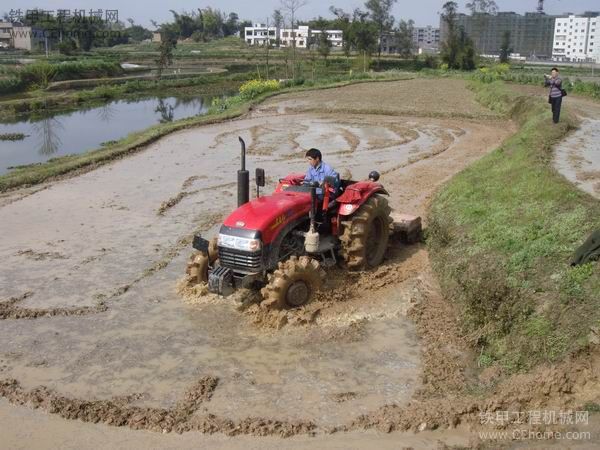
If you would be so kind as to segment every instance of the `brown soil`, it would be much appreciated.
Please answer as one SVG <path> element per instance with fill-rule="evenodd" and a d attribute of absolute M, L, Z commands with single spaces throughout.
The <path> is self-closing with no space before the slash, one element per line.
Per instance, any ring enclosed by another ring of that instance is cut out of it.
<path fill-rule="evenodd" d="M 0 302 L 0 320 L 11 319 L 32 319 L 44 317 L 61 316 L 80 316 L 102 312 L 105 312 L 108 308 L 103 302 L 99 302 L 96 306 L 92 307 L 66 308 L 35 308 L 37 309 L 19 307 L 17 304 L 34 295 L 30 291 L 18 297 L 13 297 L 8 300 Z"/>
<path fill-rule="evenodd" d="M 367 113 L 387 115 L 406 115 L 446 117 L 485 118 L 497 118 L 498 115 L 476 103 L 472 92 L 465 89 L 465 82 L 461 80 L 447 79 L 415 79 L 401 81 L 374 83 L 360 83 L 336 89 L 329 89 L 282 95 L 270 100 L 259 106 L 257 110 L 296 112 L 326 112 Z"/>

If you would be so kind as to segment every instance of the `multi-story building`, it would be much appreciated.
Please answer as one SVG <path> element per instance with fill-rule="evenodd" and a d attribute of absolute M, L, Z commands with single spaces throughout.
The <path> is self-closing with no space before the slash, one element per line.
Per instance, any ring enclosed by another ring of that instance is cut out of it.
<path fill-rule="evenodd" d="M 581 16 L 571 15 L 555 19 L 554 42 L 552 54 L 552 59 L 556 61 L 563 61 L 578 62 L 591 61 L 600 62 L 600 20 L 598 12 L 588 12 Z"/>
<path fill-rule="evenodd" d="M 440 44 L 440 28 L 435 28 L 431 26 L 425 27 L 414 27 L 413 32 L 413 41 L 418 53 L 427 52 L 435 52 L 439 50 Z"/>
<path fill-rule="evenodd" d="M 265 45 L 268 41 L 271 45 L 275 45 L 277 39 L 278 29 L 275 27 L 269 27 L 263 24 L 256 23 L 253 27 L 245 27 L 245 32 L 244 37 L 246 42 L 250 45 Z"/>
<path fill-rule="evenodd" d="M 279 35 L 280 39 L 280 47 L 291 47 L 295 39 L 295 48 L 307 48 L 309 42 L 310 36 L 310 30 L 308 26 L 300 26 L 294 29 L 286 28 L 282 28 Z"/>
<path fill-rule="evenodd" d="M 481 13 L 471 15 L 459 14 L 457 18 L 457 26 L 462 28 L 474 41 L 477 50 L 480 54 L 499 55 L 502 45 L 503 35 L 507 30 L 510 34 L 510 46 L 514 52 L 531 59 L 551 59 L 552 55 L 554 31 L 556 17 L 537 12 L 533 13 L 529 12 L 523 15 L 512 12 L 500 12 L 494 15 Z M 447 34 L 447 26 L 443 19 L 440 19 L 441 42 L 445 41 Z"/>
<path fill-rule="evenodd" d="M 341 48 L 343 45 L 343 30 L 325 30 L 328 39 L 331 43 L 333 48 Z M 311 42 L 316 42 L 318 39 L 322 31 L 320 30 L 310 30 Z"/>

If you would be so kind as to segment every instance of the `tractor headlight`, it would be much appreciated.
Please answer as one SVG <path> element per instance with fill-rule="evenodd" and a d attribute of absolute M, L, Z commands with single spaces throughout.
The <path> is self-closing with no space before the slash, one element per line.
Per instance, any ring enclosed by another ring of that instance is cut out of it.
<path fill-rule="evenodd" d="M 219 234 L 218 239 L 218 245 L 224 247 L 240 250 L 252 252 L 257 251 L 261 249 L 261 243 L 260 239 L 252 239 L 234 236 L 223 234 Z"/>

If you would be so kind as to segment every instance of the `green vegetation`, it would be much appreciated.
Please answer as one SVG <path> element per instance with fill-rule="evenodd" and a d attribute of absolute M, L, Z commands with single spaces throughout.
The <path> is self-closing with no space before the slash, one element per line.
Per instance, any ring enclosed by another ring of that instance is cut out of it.
<path fill-rule="evenodd" d="M 521 84 L 527 84 L 541 86 L 544 73 L 548 71 L 548 67 L 541 69 L 524 71 L 513 68 L 507 64 L 497 64 L 490 67 L 482 67 L 472 75 L 472 79 L 485 83 L 492 83 L 500 80 L 510 82 Z M 600 84 L 596 82 L 583 81 L 578 78 L 572 79 L 563 75 L 563 88 L 569 92 L 600 99 Z M 573 71 L 565 70 L 566 74 Z"/>
<path fill-rule="evenodd" d="M 557 173 L 551 166 L 553 146 L 576 126 L 575 119 L 567 111 L 560 124 L 553 126 L 547 106 L 542 99 L 518 97 L 501 81 L 490 83 L 472 82 L 479 101 L 512 118 L 521 129 L 499 148 L 452 179 L 436 197 L 432 206 L 427 240 L 434 268 L 448 297 L 452 299 L 460 310 L 465 334 L 480 351 L 480 365 L 498 364 L 511 371 L 525 370 L 541 362 L 559 360 L 569 353 L 586 346 L 590 327 L 600 324 L 600 264 L 569 268 L 569 258 L 591 231 L 600 227 L 600 202 L 579 191 Z"/>
<path fill-rule="evenodd" d="M 24 65 L 17 69 L 6 71 L 7 78 L 0 79 L 0 95 L 15 93 L 30 89 L 46 88 L 50 82 L 55 81 L 115 76 L 123 74 L 123 70 L 120 65 L 116 62 L 100 60 L 64 61 L 60 63 L 51 63 L 42 60 L 31 64 Z"/>
<path fill-rule="evenodd" d="M 0 141 L 16 141 L 25 139 L 26 135 L 22 133 L 1 133 L 0 136 Z"/>

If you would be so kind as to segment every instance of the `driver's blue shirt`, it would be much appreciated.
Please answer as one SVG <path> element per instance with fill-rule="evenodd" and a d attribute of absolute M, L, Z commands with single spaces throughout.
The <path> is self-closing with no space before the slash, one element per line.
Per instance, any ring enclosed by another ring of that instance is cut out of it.
<path fill-rule="evenodd" d="M 310 166 L 305 176 L 304 181 L 307 182 L 312 182 L 316 181 L 320 184 L 324 183 L 325 177 L 335 177 L 336 181 L 335 189 L 339 187 L 339 175 L 332 167 L 322 161 L 317 167 Z M 317 188 L 317 193 L 320 197 L 324 194 L 321 188 Z"/>

